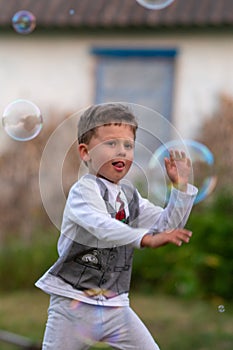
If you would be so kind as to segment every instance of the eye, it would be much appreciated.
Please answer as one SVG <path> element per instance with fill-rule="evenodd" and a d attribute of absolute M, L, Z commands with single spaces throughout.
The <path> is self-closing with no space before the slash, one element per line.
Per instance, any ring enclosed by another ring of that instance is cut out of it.
<path fill-rule="evenodd" d="M 115 147 L 116 145 L 116 141 L 112 140 L 110 140 L 105 143 L 105 144 L 111 147 Z"/>
<path fill-rule="evenodd" d="M 124 145 L 125 149 L 130 150 L 134 148 L 134 144 L 132 142 L 128 141 L 124 143 Z"/>

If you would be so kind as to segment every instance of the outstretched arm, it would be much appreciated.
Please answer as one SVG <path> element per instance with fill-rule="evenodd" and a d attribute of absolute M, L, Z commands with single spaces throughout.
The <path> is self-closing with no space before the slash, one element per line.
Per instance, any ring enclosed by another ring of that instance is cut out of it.
<path fill-rule="evenodd" d="M 141 243 L 141 247 L 144 247 L 157 248 L 168 244 L 171 243 L 177 246 L 181 246 L 183 242 L 184 243 L 189 243 L 189 241 L 192 235 L 192 232 L 185 229 L 178 229 L 180 228 L 176 229 L 170 230 L 153 235 L 151 234 L 147 234 L 142 238 Z"/>

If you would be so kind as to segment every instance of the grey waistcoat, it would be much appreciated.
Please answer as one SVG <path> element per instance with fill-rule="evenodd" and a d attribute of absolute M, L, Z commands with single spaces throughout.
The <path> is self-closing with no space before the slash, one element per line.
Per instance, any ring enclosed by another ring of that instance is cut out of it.
<path fill-rule="evenodd" d="M 73 241 L 69 248 L 69 250 L 65 255 L 60 257 L 50 270 L 50 274 L 57 276 L 77 289 L 85 292 L 89 295 L 95 295 L 102 294 L 106 297 L 109 298 L 129 291 L 131 275 L 133 255 L 133 248 L 131 244 L 122 246 L 113 246 L 109 248 L 100 248 L 97 246 L 93 246 L 83 244 Z M 139 201 L 136 189 L 126 185 L 121 185 L 128 202 L 129 216 L 127 220 L 127 224 L 133 227 L 137 227 L 137 219 L 139 212 Z M 104 183 L 97 180 L 100 189 L 101 195 L 106 203 L 106 207 L 111 216 L 115 217 L 116 211 L 113 209 L 108 200 L 108 190 Z M 79 232 L 83 229 L 79 227 Z M 84 233 L 89 234 L 86 230 Z"/>

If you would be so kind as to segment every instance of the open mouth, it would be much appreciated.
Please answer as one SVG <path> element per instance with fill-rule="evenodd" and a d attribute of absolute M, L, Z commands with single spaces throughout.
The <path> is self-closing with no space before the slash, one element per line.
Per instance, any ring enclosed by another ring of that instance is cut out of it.
<path fill-rule="evenodd" d="M 120 170 L 121 170 L 125 167 L 125 163 L 122 161 L 116 161 L 112 162 L 112 164 L 113 165 L 115 169 Z"/>

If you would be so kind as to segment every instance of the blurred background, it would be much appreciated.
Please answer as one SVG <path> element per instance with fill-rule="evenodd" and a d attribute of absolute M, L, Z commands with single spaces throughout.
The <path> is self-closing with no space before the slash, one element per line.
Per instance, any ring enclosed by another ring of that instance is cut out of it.
<path fill-rule="evenodd" d="M 229 0 L 175 0 L 167 7 L 157 10 L 149 9 L 132 0 L 0 0 L 0 111 L 3 116 L 6 106 L 19 99 L 26 99 L 36 104 L 42 113 L 43 127 L 39 135 L 32 140 L 23 142 L 13 139 L 0 127 L 0 329 L 25 336 L 40 344 L 47 315 L 48 297 L 34 287 L 34 283 L 57 258 L 56 243 L 60 232 L 46 211 L 41 198 L 39 179 L 42 155 L 47 143 L 62 122 L 69 121 L 71 116 L 94 103 L 118 101 L 141 105 L 158 112 L 174 127 L 182 138 L 195 140 L 208 147 L 215 158 L 210 170 L 217 181 L 215 189 L 210 189 L 201 202 L 195 205 L 187 225 L 194 233 L 190 244 L 181 249 L 171 246 L 154 251 L 146 250 L 136 252 L 132 280 L 132 305 L 152 332 L 163 350 L 207 350 L 212 349 L 231 350 L 233 346 L 233 293 L 233 220 L 233 189 L 232 185 L 233 163 L 233 2 Z M 61 180 L 65 196 L 77 176 L 79 163 L 74 142 L 77 130 L 68 123 L 56 142 L 43 169 L 48 176 L 49 203 L 56 208 L 59 196 L 53 183 L 54 165 L 62 161 Z M 29 11 L 29 31 L 25 31 L 26 24 L 17 27 L 13 20 L 14 15 L 21 10 Z M 59 159 L 59 149 L 68 142 L 69 146 L 63 160 Z M 0 332 L 0 349 L 17 349 L 12 345 L 2 342 Z M 169 132 L 163 122 L 164 133 Z"/>

